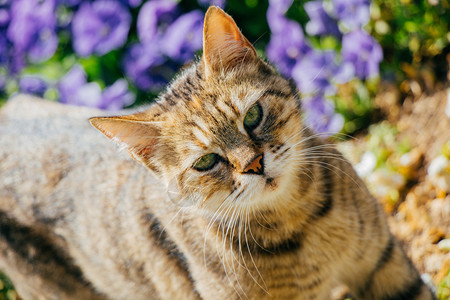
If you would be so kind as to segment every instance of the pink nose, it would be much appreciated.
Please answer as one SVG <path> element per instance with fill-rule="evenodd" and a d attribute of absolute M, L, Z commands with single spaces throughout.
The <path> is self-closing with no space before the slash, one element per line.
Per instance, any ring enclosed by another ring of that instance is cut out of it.
<path fill-rule="evenodd" d="M 256 174 L 263 174 L 263 154 L 260 154 L 253 158 L 253 160 L 244 168 L 243 173 Z"/>

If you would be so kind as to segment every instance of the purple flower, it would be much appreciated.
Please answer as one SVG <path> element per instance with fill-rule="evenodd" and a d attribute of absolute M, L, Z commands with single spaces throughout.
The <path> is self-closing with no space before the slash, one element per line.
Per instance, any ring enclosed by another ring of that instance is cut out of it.
<path fill-rule="evenodd" d="M 11 55 L 13 49 L 7 49 L 9 54 L 6 58 L 7 62 L 6 60 L 5 66 L 10 70 L 8 71 L 12 74 L 16 74 L 20 72 L 26 65 L 26 60 L 25 53 L 23 52 L 18 51 Z"/>
<path fill-rule="evenodd" d="M 307 95 L 320 94 L 330 95 L 336 92 L 336 88 L 333 83 L 344 83 L 350 80 L 353 76 L 353 69 L 350 64 L 337 65 L 335 59 L 335 53 L 332 51 L 312 51 L 307 54 L 297 63 L 292 72 L 292 76 L 302 93 Z"/>
<path fill-rule="evenodd" d="M 55 4 L 55 0 L 18 0 L 12 2 L 11 9 L 11 21 L 8 27 L 7 36 L 13 45 L 15 53 L 27 53 L 30 61 L 35 62 L 43 61 L 51 57 L 56 50 L 58 43 L 58 38 L 55 32 L 56 23 Z"/>
<path fill-rule="evenodd" d="M 223 9 L 225 6 L 226 0 L 199 0 L 197 1 L 201 6 L 206 7 L 213 6 L 217 6 Z"/>
<path fill-rule="evenodd" d="M 310 47 L 305 39 L 301 26 L 297 23 L 286 18 L 284 14 L 293 1 L 289 0 L 278 1 L 272 0 L 270 3 L 267 13 L 267 20 L 272 33 L 271 39 L 266 49 L 267 56 L 270 61 L 275 64 L 281 73 L 287 77 L 291 77 L 292 69 L 300 58 L 311 50 Z"/>
<path fill-rule="evenodd" d="M 151 90 L 155 91 L 159 90 L 166 85 L 173 76 L 175 72 L 175 70 L 161 53 L 158 48 L 151 45 L 135 44 L 129 48 L 125 55 L 123 63 L 126 76 L 131 80 L 138 89 L 143 90 Z"/>
<path fill-rule="evenodd" d="M 195 10 L 181 16 L 168 28 L 161 42 L 161 50 L 163 53 L 179 63 L 184 63 L 189 60 L 193 59 L 194 55 L 197 50 L 201 49 L 202 45 L 203 17 L 204 18 L 203 14 L 200 10 Z"/>
<path fill-rule="evenodd" d="M 58 4 L 61 4 L 69 7 L 73 7 L 78 5 L 84 0 L 57 0 Z"/>
<path fill-rule="evenodd" d="M 87 56 L 93 53 L 103 55 L 124 45 L 126 41 L 131 22 L 131 16 L 127 8 L 122 5 L 118 2 L 105 0 L 100 0 L 92 3 L 86 2 L 82 3 L 79 9 L 75 14 L 72 22 L 73 44 L 75 52 L 81 56 Z"/>
<path fill-rule="evenodd" d="M 4 74 L 0 74 L 0 95 L 4 94 L 5 91 L 4 91 L 6 84 L 6 76 Z"/>
<path fill-rule="evenodd" d="M 6 65 L 9 59 L 9 49 L 8 42 L 5 35 L 4 31 L 0 29 L 0 66 L 5 65 Z"/>
<path fill-rule="evenodd" d="M 125 106 L 132 104 L 134 100 L 134 95 L 128 89 L 128 83 L 123 79 L 117 80 L 113 85 L 106 87 L 102 93 L 100 86 L 97 82 L 87 82 L 87 77 L 83 68 L 79 65 L 74 65 L 70 71 L 59 81 L 58 88 L 61 102 L 67 104 L 115 110 L 123 108 Z"/>
<path fill-rule="evenodd" d="M 134 102 L 135 98 L 134 94 L 128 90 L 128 82 L 124 79 L 118 79 L 114 84 L 110 86 L 105 88 L 102 94 L 100 107 L 99 105 L 98 108 L 112 110 L 117 110 L 121 109 L 126 106 L 130 105 Z"/>
<path fill-rule="evenodd" d="M 120 2 L 122 2 L 124 4 L 133 8 L 138 7 L 140 4 L 141 6 L 142 0 L 120 0 Z"/>
<path fill-rule="evenodd" d="M 326 100 L 323 96 L 318 95 L 312 98 L 307 98 L 302 101 L 303 108 L 305 112 L 305 120 L 306 124 L 316 132 L 321 133 L 325 136 L 330 136 L 334 134 L 339 132 L 342 128 L 344 124 L 344 118 L 339 114 L 335 114 L 334 104 L 331 102 Z"/>
<path fill-rule="evenodd" d="M 322 0 L 318 0 L 305 3 L 304 7 L 310 19 L 305 28 L 307 33 L 311 35 L 325 35 L 330 34 L 337 37 L 342 36 L 338 28 L 336 21 L 329 16 L 324 9 Z"/>
<path fill-rule="evenodd" d="M 3 27 L 8 25 L 10 21 L 11 18 L 9 10 L 5 8 L 0 8 L 0 27 Z"/>
<path fill-rule="evenodd" d="M 155 40 L 175 19 L 178 15 L 177 2 L 170 0 L 154 0 L 145 3 L 140 10 L 137 20 L 137 29 L 139 40 L 143 43 L 153 43 L 154 47 Z"/>
<path fill-rule="evenodd" d="M 46 82 L 39 77 L 31 75 L 25 75 L 20 78 L 19 83 L 19 88 L 20 92 L 24 93 L 33 94 L 42 97 L 47 89 L 47 85 Z"/>
<path fill-rule="evenodd" d="M 283 15 L 285 14 L 292 4 L 293 2 L 293 0 L 269 0 L 269 9 L 272 10 L 276 11 L 278 14 Z"/>
<path fill-rule="evenodd" d="M 354 67 L 355 72 L 358 77 L 362 79 L 378 75 L 379 71 L 379 64 L 383 58 L 382 48 L 375 39 L 363 30 L 356 30 L 343 36 L 342 45 L 342 58 L 344 62 L 351 63 Z"/>
<path fill-rule="evenodd" d="M 298 25 L 298 23 L 296 23 L 286 18 L 283 13 L 280 13 L 275 6 L 269 6 L 266 16 L 267 18 L 268 24 L 272 33 L 281 34 L 284 32 L 282 31 L 287 31 L 286 29 L 290 24 L 290 22 L 294 23 Z M 300 30 L 301 32 L 301 27 Z"/>
<path fill-rule="evenodd" d="M 287 77 L 291 77 L 292 70 L 298 60 L 311 50 L 311 49 L 304 37 L 303 31 L 299 24 L 293 21 L 289 20 L 273 11 L 269 10 L 268 15 L 269 25 L 271 26 L 272 34 L 271 39 L 266 50 L 268 59 L 275 64 L 281 73 Z"/>
<path fill-rule="evenodd" d="M 87 83 L 87 76 L 82 67 L 78 65 L 74 65 L 70 71 L 61 79 L 58 85 L 58 89 L 60 94 L 60 101 L 67 104 L 93 107 L 97 107 L 101 102 L 101 89 L 97 82 Z"/>
<path fill-rule="evenodd" d="M 68 104 L 98 108 L 102 106 L 101 88 L 97 82 L 89 82 L 80 87 L 76 92 L 74 96 Z"/>
<path fill-rule="evenodd" d="M 370 0 L 332 0 L 333 8 L 336 18 L 340 20 L 342 24 L 347 28 L 351 30 L 360 28 L 368 23 L 370 19 Z"/>
<path fill-rule="evenodd" d="M 64 76 L 62 78 L 58 84 L 58 89 L 61 103 L 71 104 L 78 101 L 75 100 L 77 92 L 81 87 L 87 83 L 87 77 L 85 72 L 83 68 L 79 65 L 74 65 L 68 73 Z"/>

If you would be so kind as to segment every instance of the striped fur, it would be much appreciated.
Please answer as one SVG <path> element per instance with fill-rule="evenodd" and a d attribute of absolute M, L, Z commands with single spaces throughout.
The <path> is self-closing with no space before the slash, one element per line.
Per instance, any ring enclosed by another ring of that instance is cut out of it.
<path fill-rule="evenodd" d="M 49 147 L 55 144 L 50 153 L 35 151 L 33 159 L 40 162 L 66 153 L 62 160 L 68 167 L 63 176 L 45 193 L 38 189 L 22 191 L 20 178 L 28 178 L 25 173 L 18 177 L 6 158 L 0 170 L 5 179 L 0 186 L 0 213 L 6 217 L 0 222 L 0 267 L 10 274 L 25 298 L 36 299 L 41 294 L 46 299 L 80 299 L 78 295 L 54 290 L 77 289 L 85 298 L 129 299 L 330 299 L 335 290 L 345 286 L 345 291 L 356 299 L 434 299 L 388 228 L 382 210 L 342 155 L 303 125 L 300 99 L 293 85 L 275 72 L 272 67 L 256 57 L 230 17 L 215 7 L 208 11 L 205 23 L 207 29 L 209 20 L 227 23 L 219 30 L 232 30 L 237 40 L 215 38 L 213 43 L 231 43 L 232 59 L 213 53 L 185 70 L 148 110 L 128 116 L 90 119 L 93 125 L 125 148 L 133 158 L 148 168 L 141 168 L 109 149 L 91 133 L 64 133 L 66 126 L 47 138 Z M 37 259 L 59 265 L 56 276 L 47 276 L 44 266 L 31 267 L 34 260 L 23 256 L 13 233 L 23 231 L 30 235 L 29 241 L 42 239 L 55 245 L 42 252 L 43 244 L 30 242 L 27 246 L 34 253 L 43 253 Z M 261 124 L 252 131 L 246 130 L 243 123 L 247 110 L 258 102 L 263 112 Z M 192 167 L 199 158 L 207 153 L 217 153 L 221 159 L 210 171 L 197 171 Z M 32 142 L 31 134 L 17 133 L 15 127 L 6 122 L 4 143 Z M 263 153 L 263 174 L 244 173 L 244 169 L 258 153 Z M 38 165 L 18 162 L 21 172 L 47 174 L 43 163 Z M 69 149 L 57 136 L 73 139 L 81 147 Z M 45 121 L 33 123 L 33 132 L 46 131 Z M 31 270 L 28 275 L 16 271 L 24 266 Z M 214 45 L 204 51 L 218 51 L 223 48 Z M 207 37 L 222 33 L 209 29 Z M 15 112 L 12 104 L 3 114 Z M 65 119 L 58 122 L 81 122 L 74 119 Z M 40 277 L 39 285 L 29 278 Z M 50 261 L 51 253 L 58 254 Z M 149 171 L 160 181 L 155 181 Z"/>

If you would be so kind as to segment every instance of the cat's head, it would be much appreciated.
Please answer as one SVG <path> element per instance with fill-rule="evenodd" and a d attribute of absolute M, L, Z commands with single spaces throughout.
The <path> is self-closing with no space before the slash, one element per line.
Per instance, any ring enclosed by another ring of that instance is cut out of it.
<path fill-rule="evenodd" d="M 107 136 L 126 148 L 132 157 L 145 165 L 151 170 L 183 199 L 210 212 L 219 211 L 226 213 L 230 207 L 246 209 L 261 209 L 281 204 L 294 189 L 301 159 L 299 155 L 303 146 L 304 132 L 299 101 L 295 87 L 275 72 L 273 68 L 257 57 L 256 51 L 246 38 L 242 35 L 232 18 L 217 7 L 212 7 L 206 12 L 203 37 L 203 55 L 200 61 L 183 72 L 148 110 L 127 116 L 92 118 L 91 123 Z"/>

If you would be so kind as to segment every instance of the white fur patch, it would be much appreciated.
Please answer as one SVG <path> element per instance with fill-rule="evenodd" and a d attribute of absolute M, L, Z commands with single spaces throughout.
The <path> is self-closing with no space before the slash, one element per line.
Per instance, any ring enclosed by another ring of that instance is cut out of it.
<path fill-rule="evenodd" d="M 245 114 L 245 113 L 247 109 L 246 100 L 244 99 L 240 99 L 237 92 L 233 92 L 231 96 L 231 102 L 238 108 L 241 113 L 241 114 Z M 244 96 L 245 98 L 247 97 L 245 96 Z"/>
<path fill-rule="evenodd" d="M 209 132 L 209 129 L 206 123 L 203 119 L 196 119 L 195 121 L 196 125 L 200 128 L 205 132 Z"/>
<path fill-rule="evenodd" d="M 199 128 L 195 128 L 195 126 L 192 130 L 193 133 L 196 138 L 207 147 L 210 145 L 210 141 Z"/>
<path fill-rule="evenodd" d="M 234 115 L 234 111 L 227 105 L 221 101 L 218 101 L 217 104 L 218 108 L 224 112 L 231 117 L 232 116 Z"/>
<path fill-rule="evenodd" d="M 254 104 L 259 100 L 264 92 L 264 90 L 260 89 L 259 90 L 255 90 L 251 92 L 253 93 L 247 93 L 243 102 L 246 105 L 245 110 L 246 111 Z"/>

